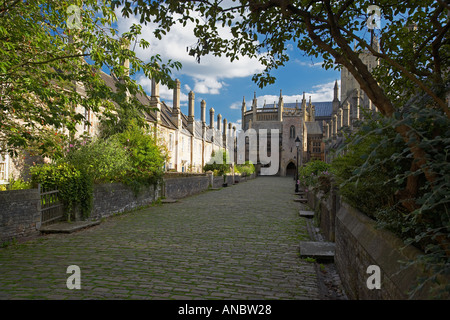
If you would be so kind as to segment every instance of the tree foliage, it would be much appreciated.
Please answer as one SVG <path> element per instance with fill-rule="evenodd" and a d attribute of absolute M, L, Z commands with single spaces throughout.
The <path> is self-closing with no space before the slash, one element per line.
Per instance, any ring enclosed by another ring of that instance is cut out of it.
<path fill-rule="evenodd" d="M 113 119 L 117 117 L 116 106 L 143 108 L 134 97 L 139 92 L 143 93 L 143 89 L 130 77 L 137 72 L 141 72 L 146 76 L 171 85 L 170 68 L 179 68 L 181 64 L 170 61 L 163 63 L 161 57 L 157 55 L 145 62 L 138 58 L 132 50 L 136 45 L 147 49 L 149 43 L 139 38 L 140 26 L 134 25 L 119 37 L 114 25 L 117 19 L 110 1 L 82 0 L 31 0 L 23 1 L 5 0 L 0 5 L 0 152 L 16 153 L 18 148 L 35 148 L 43 155 L 50 155 L 59 150 L 66 141 L 75 131 L 77 125 L 85 123 L 84 112 L 76 111 L 75 106 L 96 112 L 103 119 Z M 109 88 L 100 76 L 100 70 L 108 70 L 116 80 L 116 88 Z M 70 5 L 78 6 L 80 19 L 76 20 L 76 12 L 69 10 Z M 125 59 L 130 62 L 128 70 L 124 65 Z M 80 28 L 70 24 L 79 21 Z"/>

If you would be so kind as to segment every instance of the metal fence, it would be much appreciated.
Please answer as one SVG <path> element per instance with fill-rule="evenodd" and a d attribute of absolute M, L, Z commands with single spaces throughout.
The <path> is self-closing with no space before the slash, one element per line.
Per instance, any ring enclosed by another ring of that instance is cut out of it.
<path fill-rule="evenodd" d="M 41 212 L 41 226 L 47 225 L 61 221 L 64 219 L 64 209 L 63 205 L 58 196 L 59 191 L 56 189 L 48 190 L 44 188 L 40 183 L 38 186 L 40 196 Z"/>

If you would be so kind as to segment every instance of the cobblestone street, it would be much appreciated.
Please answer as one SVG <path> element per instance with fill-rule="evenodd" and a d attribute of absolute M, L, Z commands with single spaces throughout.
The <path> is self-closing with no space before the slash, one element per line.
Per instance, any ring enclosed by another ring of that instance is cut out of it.
<path fill-rule="evenodd" d="M 293 201 L 294 182 L 292 178 L 272 177 L 259 177 L 253 180 L 217 190 L 212 190 L 180 200 L 176 203 L 158 205 L 108 218 L 97 226 L 71 234 L 46 235 L 30 241 L 0 249 L 0 299 L 243 299 L 320 299 L 314 263 L 299 259 L 298 242 L 309 238 L 304 218 L 298 216 L 299 204 Z M 65 284 L 69 276 L 66 272 L 68 265 L 78 265 L 81 271 L 81 289 L 69 290 Z"/>

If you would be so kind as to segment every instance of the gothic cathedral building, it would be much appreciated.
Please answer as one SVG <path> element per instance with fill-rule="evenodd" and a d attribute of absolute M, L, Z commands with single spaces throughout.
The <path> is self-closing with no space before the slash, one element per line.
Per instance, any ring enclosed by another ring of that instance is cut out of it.
<path fill-rule="evenodd" d="M 245 96 L 242 105 L 242 128 L 243 132 L 253 128 L 256 132 L 278 130 L 279 134 L 279 164 L 278 175 L 284 176 L 289 175 L 295 175 L 297 168 L 312 160 L 330 161 L 332 157 L 331 150 L 338 148 L 343 141 L 342 131 L 356 129 L 365 112 L 377 112 L 376 108 L 359 85 L 353 76 L 346 68 L 342 66 L 341 73 L 341 91 L 336 80 L 334 87 L 334 96 L 332 101 L 312 103 L 310 96 L 308 104 L 304 93 L 301 103 L 284 103 L 281 90 L 278 103 L 271 105 L 258 106 L 258 102 L 255 93 L 250 109 L 246 107 Z M 371 72 L 380 63 L 367 49 L 359 53 L 363 62 Z M 379 45 L 376 37 L 372 36 L 371 45 L 375 50 L 379 50 Z M 258 170 L 266 165 L 258 159 L 256 166 Z M 268 140 L 267 150 L 271 152 L 273 147 Z M 297 138 L 301 141 L 298 150 L 296 143 Z M 257 145 L 257 152 L 259 155 L 261 146 Z"/>

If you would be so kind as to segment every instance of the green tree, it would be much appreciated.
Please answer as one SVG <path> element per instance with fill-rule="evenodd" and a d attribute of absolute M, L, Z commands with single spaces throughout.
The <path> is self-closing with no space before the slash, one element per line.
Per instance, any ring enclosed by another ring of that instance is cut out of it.
<path fill-rule="evenodd" d="M 98 113 L 104 119 L 115 119 L 118 114 L 115 109 L 119 105 L 125 108 L 144 108 L 134 97 L 144 90 L 130 77 L 137 72 L 142 72 L 146 76 L 171 85 L 170 68 L 179 68 L 181 64 L 170 61 L 163 63 L 161 57 L 157 55 L 153 57 L 146 63 L 138 58 L 129 46 L 149 47 L 149 43 L 139 38 L 140 26 L 134 25 L 119 37 L 114 25 L 116 17 L 110 0 L 29 0 L 25 1 L 5 0 L 0 5 L 0 152 L 8 151 L 13 155 L 20 148 L 34 147 L 42 154 L 51 154 L 61 149 L 67 137 L 74 133 L 76 125 L 85 123 L 84 112 L 76 112 L 76 106 Z M 115 88 L 108 87 L 99 75 L 101 69 L 108 70 L 117 79 Z M 123 63 L 129 60 L 129 69 Z"/>

